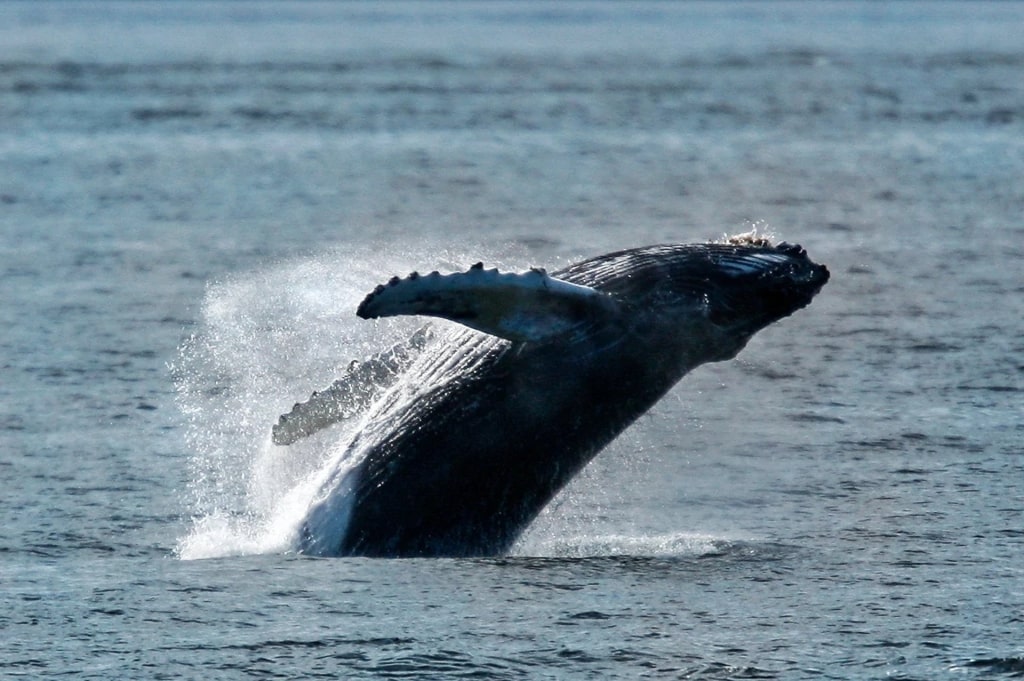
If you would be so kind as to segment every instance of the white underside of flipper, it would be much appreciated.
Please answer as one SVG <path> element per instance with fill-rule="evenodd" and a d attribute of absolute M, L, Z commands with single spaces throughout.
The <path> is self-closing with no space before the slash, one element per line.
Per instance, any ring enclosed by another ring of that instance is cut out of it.
<path fill-rule="evenodd" d="M 534 342 L 551 340 L 596 319 L 601 319 L 617 312 L 619 306 L 612 297 L 595 289 L 553 278 L 540 268 L 523 273 L 502 273 L 495 269 L 487 270 L 479 263 L 466 272 L 442 275 L 436 272 L 426 275 L 412 274 L 404 279 L 394 278 L 386 285 L 378 286 L 359 306 L 357 313 L 362 318 L 372 318 L 401 315 L 425 315 L 448 319 L 485 333 L 516 342 Z"/>
<path fill-rule="evenodd" d="M 351 418 L 363 412 L 389 387 L 395 383 L 400 375 L 411 363 L 431 339 L 433 334 L 428 326 L 416 332 L 407 343 L 398 345 L 363 361 L 353 361 L 346 370 L 345 374 L 325 390 L 313 392 L 307 401 L 295 404 L 290 412 L 281 416 L 272 429 L 272 441 L 278 445 L 287 445 L 337 423 Z"/>

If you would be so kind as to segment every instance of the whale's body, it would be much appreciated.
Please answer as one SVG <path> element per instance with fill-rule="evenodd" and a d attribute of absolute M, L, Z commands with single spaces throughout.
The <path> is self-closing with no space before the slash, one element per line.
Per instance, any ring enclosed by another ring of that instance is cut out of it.
<path fill-rule="evenodd" d="M 721 244 L 655 246 L 599 256 L 568 267 L 550 276 L 538 269 L 522 275 L 505 275 L 476 266 L 465 274 L 412 276 L 377 288 L 358 309 L 362 317 L 423 313 L 455 320 L 491 334 L 468 331 L 418 349 L 394 349 L 377 368 L 384 377 L 406 372 L 400 384 L 372 399 L 364 427 L 348 446 L 348 466 L 325 483 L 302 528 L 299 551 L 322 555 L 403 556 L 480 556 L 506 553 L 544 506 L 606 445 L 661 398 L 684 374 L 702 363 L 733 358 L 757 330 L 807 305 L 829 277 L 826 267 L 812 263 L 800 247 L 748 239 Z M 274 430 L 282 438 L 314 408 L 299 404 Z M 322 392 L 318 409 L 333 398 Z"/>

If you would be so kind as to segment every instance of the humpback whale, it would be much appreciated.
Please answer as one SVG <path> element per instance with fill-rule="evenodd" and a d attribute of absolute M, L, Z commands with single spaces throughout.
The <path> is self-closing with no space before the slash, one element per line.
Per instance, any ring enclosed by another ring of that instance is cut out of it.
<path fill-rule="evenodd" d="M 463 325 L 443 336 L 428 329 L 364 362 L 353 362 L 341 379 L 282 416 L 273 430 L 274 443 L 285 445 L 339 421 L 359 417 L 360 425 L 305 514 L 296 550 L 305 554 L 390 557 L 499 555 L 507 552 L 545 505 L 602 449 L 699 364 L 732 359 L 758 330 L 808 305 L 829 278 L 827 267 L 812 262 L 802 247 L 745 235 L 714 243 L 647 246 L 596 256 L 550 274 L 541 269 L 508 274 L 476 264 L 463 273 L 398 276 L 372 290 L 356 311 L 364 319 L 410 314 L 443 318 Z"/>

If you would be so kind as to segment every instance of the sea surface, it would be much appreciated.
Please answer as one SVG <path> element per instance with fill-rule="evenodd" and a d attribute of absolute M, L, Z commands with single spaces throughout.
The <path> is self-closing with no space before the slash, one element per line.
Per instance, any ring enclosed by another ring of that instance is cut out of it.
<path fill-rule="evenodd" d="M 1024 4 L 972 2 L 453 3 L 57 2 L 0 3 L 0 677 L 100 679 L 403 678 L 568 679 L 997 679 L 1024 675 Z M 309 500 L 301 485 L 340 441 L 333 430 L 287 448 L 270 444 L 270 426 L 296 402 L 329 385 L 347 365 L 407 336 L 417 321 L 363 322 L 353 308 L 377 283 L 413 270 L 459 270 L 479 260 L 505 268 L 554 267 L 610 250 L 655 243 L 707 241 L 750 230 L 803 245 L 833 276 L 812 306 L 760 333 L 734 361 L 700 367 L 608 449 L 547 509 L 509 556 L 475 560 L 322 559 L 297 556 L 287 527 Z"/>

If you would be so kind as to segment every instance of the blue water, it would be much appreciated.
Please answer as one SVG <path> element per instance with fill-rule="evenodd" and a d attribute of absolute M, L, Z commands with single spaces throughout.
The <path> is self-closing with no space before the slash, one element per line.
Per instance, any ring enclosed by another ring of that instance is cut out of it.
<path fill-rule="evenodd" d="M 0 3 L 0 474 L 0 676 L 7 678 L 578 678 L 983 679 L 1024 677 L 1024 181 L 1024 5 L 1013 3 L 169 3 Z M 542 516 L 508 558 L 484 560 L 311 559 L 294 555 L 287 528 L 308 499 L 303 483 L 340 441 L 331 431 L 287 448 L 269 444 L 270 425 L 295 402 L 330 384 L 344 366 L 405 336 L 416 322 L 368 323 L 352 314 L 362 295 L 394 274 L 473 264 L 552 267 L 609 250 L 658 242 L 714 239 L 752 228 L 805 246 L 834 276 L 812 306 L 760 333 L 736 360 L 699 368 L 599 458 Z"/>

